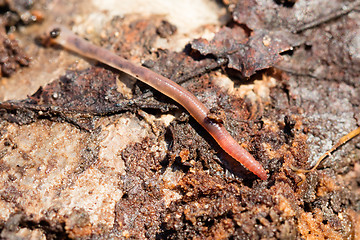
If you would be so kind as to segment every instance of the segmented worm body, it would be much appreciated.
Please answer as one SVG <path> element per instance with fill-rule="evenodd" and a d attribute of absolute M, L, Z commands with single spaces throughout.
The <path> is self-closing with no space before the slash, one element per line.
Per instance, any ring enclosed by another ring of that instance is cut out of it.
<path fill-rule="evenodd" d="M 212 136 L 224 151 L 251 171 L 263 180 L 267 180 L 267 175 L 261 164 L 253 158 L 251 154 L 239 145 L 237 141 L 231 136 L 222 124 L 213 120 L 208 117 L 209 110 L 192 94 L 184 88 L 169 79 L 162 76 L 144 67 L 135 64 L 103 48 L 94 45 L 86 40 L 79 37 L 63 26 L 56 26 L 50 33 L 50 42 L 60 45 L 65 48 L 88 58 L 96 60 L 128 74 L 151 86 L 160 92 L 173 99 L 184 107 Z"/>

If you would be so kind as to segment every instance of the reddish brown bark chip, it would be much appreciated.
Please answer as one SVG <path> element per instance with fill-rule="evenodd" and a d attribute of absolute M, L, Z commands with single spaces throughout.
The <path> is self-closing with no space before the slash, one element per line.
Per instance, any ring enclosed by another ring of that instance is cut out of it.
<path fill-rule="evenodd" d="M 233 18 L 234 21 L 240 24 L 244 24 L 249 28 L 253 30 L 259 29 L 278 30 L 287 29 L 292 31 L 296 31 L 302 26 L 316 19 L 330 14 L 337 10 L 341 9 L 344 6 L 349 5 L 349 2 L 345 2 L 340 0 L 331 1 L 323 0 L 314 0 L 310 1 L 306 0 L 297 0 L 294 4 L 286 5 L 279 4 L 280 1 L 268 0 L 241 0 L 236 2 L 235 6 L 231 9 Z"/>
<path fill-rule="evenodd" d="M 291 36 L 290 32 L 299 32 L 321 25 L 346 14 L 350 11 L 342 10 L 347 8 L 351 9 L 360 4 L 340 1 L 310 1 L 300 0 L 288 5 L 281 5 L 280 1 L 266 0 L 251 0 L 249 1 L 239 1 L 232 4 L 230 8 L 234 21 L 245 26 L 251 30 L 254 31 L 245 44 L 237 41 L 233 42 L 236 37 L 229 35 L 228 45 L 232 46 L 236 45 L 238 48 L 231 47 L 221 51 L 229 61 L 228 67 L 233 68 L 242 72 L 244 76 L 250 76 L 257 70 L 270 67 L 277 63 L 280 59 L 278 54 L 304 42 L 300 37 Z M 357 48 L 357 37 L 348 33 L 355 31 L 347 31 L 348 39 L 350 45 L 353 49 Z M 193 45 L 194 48 L 205 54 L 213 54 L 219 58 L 218 52 L 210 50 L 204 52 L 204 41 L 202 46 Z M 309 36 L 316 38 L 324 37 L 323 33 L 316 33 Z M 337 49 L 339 45 L 334 48 L 329 48 L 329 50 L 336 49 L 336 52 L 341 52 L 342 49 Z M 340 74 L 335 72 L 331 72 L 332 77 Z M 225 34 L 225 31 L 221 31 L 217 34 Z M 354 52 L 354 60 L 356 61 L 357 56 Z M 222 42 L 221 46 L 228 46 Z M 214 40 L 209 44 L 214 44 Z M 303 14 L 305 10 L 307 14 Z"/>
<path fill-rule="evenodd" d="M 198 51 L 203 55 L 212 55 L 219 59 L 224 58 L 228 60 L 227 67 L 240 71 L 244 77 L 248 77 L 252 75 L 257 71 L 263 69 L 268 68 L 274 65 L 281 59 L 280 53 L 290 49 L 293 46 L 298 44 L 295 36 L 287 31 L 278 31 L 256 30 L 247 38 L 243 29 L 235 25 L 233 28 L 224 27 L 218 32 L 216 34 L 213 40 L 209 41 L 205 39 L 200 39 L 194 40 L 191 44 L 192 48 Z"/>
<path fill-rule="evenodd" d="M 85 129 L 92 129 L 92 124 L 93 116 L 103 116 L 136 109 L 150 109 L 159 110 L 165 112 L 173 108 L 177 108 L 174 104 L 163 103 L 153 98 L 151 94 L 145 94 L 138 88 L 131 97 L 127 98 L 117 90 L 118 86 L 118 73 L 113 72 L 100 67 L 94 67 L 87 70 L 81 71 L 68 71 L 67 74 L 52 82 L 43 88 L 42 87 L 35 93 L 27 99 L 19 101 L 8 101 L 0 103 L 0 115 L 3 119 L 20 124 L 27 124 L 32 122 L 39 118 L 49 118 L 58 121 L 65 121 L 73 124 L 78 127 Z"/>

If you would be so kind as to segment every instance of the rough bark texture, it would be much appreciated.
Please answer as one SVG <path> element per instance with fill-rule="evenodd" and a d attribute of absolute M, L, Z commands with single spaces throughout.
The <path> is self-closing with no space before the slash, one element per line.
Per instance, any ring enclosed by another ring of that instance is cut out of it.
<path fill-rule="evenodd" d="M 308 168 L 341 137 L 360 126 L 360 63 L 359 1 L 287 0 L 226 0 L 221 1 L 195 0 L 171 4 L 165 0 L 147 1 L 123 0 L 116 4 L 111 1 L 73 1 L 75 8 L 61 1 L 38 1 L 31 5 L 21 5 L 19 1 L 4 1 L 0 40 L 0 64 L 9 60 L 13 67 L 1 72 L 3 77 L 0 81 L 0 237 L 4 239 L 125 239 L 360 239 L 360 150 L 359 137 L 352 139 L 324 161 L 315 171 L 303 174 L 293 171 L 291 167 Z M 143 65 L 177 82 L 197 96 L 226 127 L 233 137 L 243 145 L 268 171 L 269 180 L 263 181 L 226 156 L 209 134 L 177 103 L 123 73 L 58 48 L 45 48 L 34 41 L 56 21 L 69 26 L 80 35 L 133 61 Z M 43 18 L 43 22 L 25 26 L 31 22 L 26 14 Z"/>

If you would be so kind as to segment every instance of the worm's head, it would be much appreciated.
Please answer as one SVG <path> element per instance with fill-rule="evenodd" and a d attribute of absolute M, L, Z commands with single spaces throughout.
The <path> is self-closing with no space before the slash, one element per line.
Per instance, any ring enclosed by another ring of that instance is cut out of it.
<path fill-rule="evenodd" d="M 54 29 L 53 27 L 51 31 L 50 29 L 49 36 L 49 37 L 53 39 L 57 38 L 60 34 L 61 33 L 61 29 L 59 27 L 55 27 Z"/>
<path fill-rule="evenodd" d="M 55 45 L 58 45 L 58 42 L 55 40 L 60 36 L 61 32 L 61 28 L 56 26 L 52 26 L 43 34 L 39 36 L 35 39 L 36 43 L 37 43 L 40 45 L 47 47 Z"/>

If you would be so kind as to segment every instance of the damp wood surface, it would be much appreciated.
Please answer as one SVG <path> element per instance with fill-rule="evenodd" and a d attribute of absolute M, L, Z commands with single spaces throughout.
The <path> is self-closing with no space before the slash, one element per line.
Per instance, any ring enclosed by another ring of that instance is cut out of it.
<path fill-rule="evenodd" d="M 360 140 L 358 136 L 343 145 L 323 161 L 315 171 L 299 174 L 293 168 L 308 169 L 342 137 L 360 126 L 360 1 L 290 0 L 230 0 L 216 1 L 206 0 L 178 1 L 156 0 L 87 1 L 39 0 L 31 3 L 27 1 L 6 1 L 1 5 L 0 62 L 0 238 L 5 239 L 307 239 L 360 239 Z M 261 163 L 268 172 L 268 179 L 264 182 L 226 155 L 206 131 L 177 103 L 126 74 L 57 47 L 47 48 L 41 44 L 40 37 L 55 23 L 67 26 L 80 36 L 121 56 L 173 80 L 191 92 L 211 110 L 211 118 L 223 122 L 230 134 Z"/>

